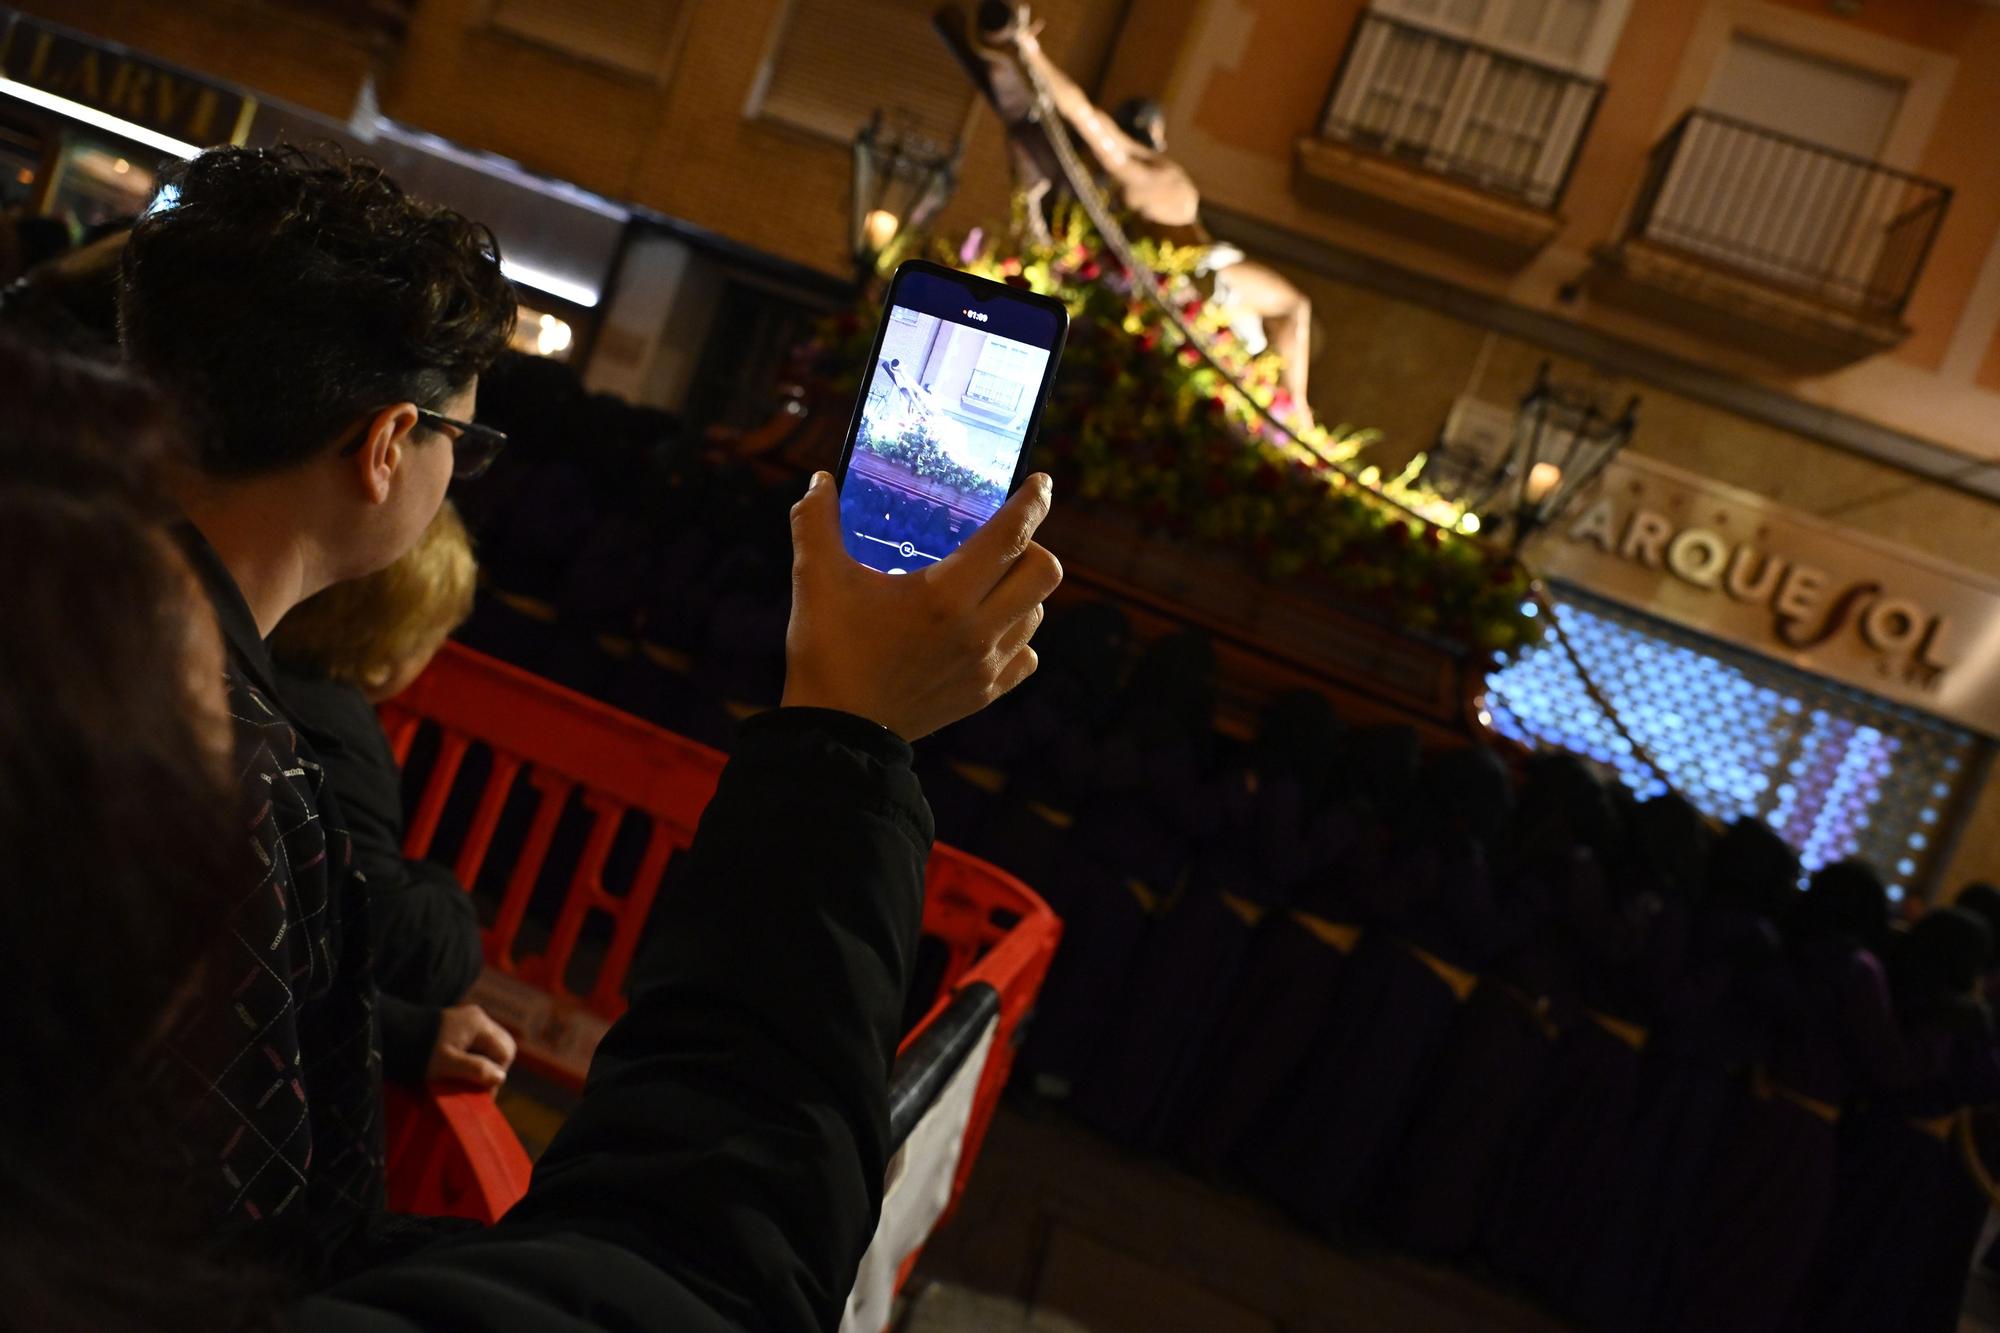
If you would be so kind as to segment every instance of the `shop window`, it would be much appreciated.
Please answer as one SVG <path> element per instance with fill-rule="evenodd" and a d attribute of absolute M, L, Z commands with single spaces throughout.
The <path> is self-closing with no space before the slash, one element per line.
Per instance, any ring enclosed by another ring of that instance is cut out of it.
<path fill-rule="evenodd" d="M 945 146 L 957 141 L 971 106 L 972 88 L 931 26 L 932 0 L 794 0 L 753 102 L 754 114 L 847 142 L 880 110 L 921 137 Z"/>
<path fill-rule="evenodd" d="M 26 207 L 32 201 L 44 156 L 45 148 L 40 134 L 29 128 L 0 121 L 0 211 Z"/>
<path fill-rule="evenodd" d="M 682 0 L 495 0 L 488 22 L 491 28 L 592 62 L 651 77 L 663 76 L 672 64 L 686 7 Z"/>
<path fill-rule="evenodd" d="M 136 218 L 146 207 L 154 192 L 156 178 L 151 166 L 158 155 L 142 155 L 138 150 L 74 136 L 62 151 L 52 174 L 45 212 L 52 217 L 71 218 L 81 227 L 86 229 Z"/>
<path fill-rule="evenodd" d="M 1746 815 L 1766 820 L 1799 851 L 1806 870 L 1854 855 L 1874 865 L 1898 899 L 1923 885 L 1954 796 L 1975 770 L 1980 742 L 1971 732 L 1654 620 L 1572 589 L 1562 589 L 1556 611 L 1576 653 L 1635 738 L 1648 749 L 1681 793 L 1709 815 L 1726 822 Z M 1664 788 L 1589 696 L 1569 658 L 1552 637 L 1490 678 L 1493 724 L 1500 733 L 1530 746 L 1566 749 L 1606 765 L 1642 797 Z"/>
<path fill-rule="evenodd" d="M 570 361 L 575 339 L 575 330 L 569 321 L 554 313 L 538 310 L 526 304 L 517 307 L 517 319 L 509 344 L 511 350 L 559 361 Z"/>

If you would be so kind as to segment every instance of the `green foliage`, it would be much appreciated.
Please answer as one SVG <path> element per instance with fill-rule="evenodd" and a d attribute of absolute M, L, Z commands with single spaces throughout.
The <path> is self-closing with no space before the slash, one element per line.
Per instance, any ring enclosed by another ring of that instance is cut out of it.
<path fill-rule="evenodd" d="M 1061 497 L 1127 510 L 1153 533 L 1242 549 L 1273 579 L 1310 577 L 1404 628 L 1508 654 L 1539 638 L 1541 622 L 1521 614 L 1529 577 L 1507 554 L 1453 529 L 1460 513 L 1444 501 L 1396 482 L 1368 485 L 1321 460 L 1353 461 L 1375 434 L 1348 426 L 1302 429 L 1309 450 L 1268 424 L 1218 372 L 1200 360 L 1136 285 L 1076 208 L 1058 217 L 1051 246 L 1003 251 L 974 235 L 959 249 L 937 248 L 940 262 L 1063 299 L 1072 318 L 1068 346 L 1040 436 L 1036 463 L 1055 477 Z M 1235 378 L 1281 419 L 1291 412 L 1273 355 L 1253 356 L 1196 284 L 1202 249 L 1140 239 L 1134 255 L 1159 275 L 1170 299 Z M 829 320 L 814 351 L 818 370 L 838 389 L 856 389 L 877 312 L 870 308 Z M 1383 500 L 1384 493 L 1437 521 L 1422 522 Z"/>
<path fill-rule="evenodd" d="M 857 448 L 864 444 L 876 456 L 899 464 L 920 479 L 953 489 L 968 499 L 978 499 L 995 506 L 1005 500 L 1004 487 L 959 464 L 948 456 L 921 421 L 912 417 L 901 432 L 893 436 L 869 436 L 857 441 Z"/>

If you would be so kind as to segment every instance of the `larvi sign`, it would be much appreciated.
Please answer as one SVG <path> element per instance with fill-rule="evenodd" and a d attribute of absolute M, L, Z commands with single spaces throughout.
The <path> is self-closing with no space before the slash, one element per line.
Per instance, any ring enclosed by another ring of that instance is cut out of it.
<path fill-rule="evenodd" d="M 1629 452 L 1609 467 L 1592 494 L 1533 547 L 1532 563 L 1549 576 L 1584 586 L 1664 618 L 1987 733 L 2000 736 L 2000 583 L 1821 521 Z"/>

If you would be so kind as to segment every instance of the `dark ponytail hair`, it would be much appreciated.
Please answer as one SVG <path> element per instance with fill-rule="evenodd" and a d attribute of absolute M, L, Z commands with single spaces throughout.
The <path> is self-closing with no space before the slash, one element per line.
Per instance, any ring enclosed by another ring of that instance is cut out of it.
<path fill-rule="evenodd" d="M 9 405 L 0 432 L 0 752 L 0 841 L 10 882 L 0 889 L 0 1007 L 10 1027 L 0 1060 L 0 1326 L 59 1331 L 247 1327 L 267 1305 L 258 1285 L 206 1255 L 169 1129 L 177 1116 L 161 1040 L 249 882 L 245 841 L 224 759 L 195 702 L 190 647 L 213 628 L 193 576 L 157 521 L 152 479 L 170 445 L 157 398 L 117 372 L 79 367 L 0 343 L 0 377 Z"/>

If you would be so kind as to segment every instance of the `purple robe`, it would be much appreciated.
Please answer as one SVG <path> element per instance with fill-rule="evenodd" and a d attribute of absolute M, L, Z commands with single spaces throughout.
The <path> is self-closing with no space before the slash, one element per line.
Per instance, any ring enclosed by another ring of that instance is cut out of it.
<path fill-rule="evenodd" d="M 1216 1174 L 1244 1145 L 1303 1066 L 1331 1008 L 1349 959 L 1343 943 L 1288 911 L 1267 913 L 1248 945 L 1245 960 L 1192 1076 L 1193 1094 L 1172 1135 L 1182 1156 L 1199 1171 Z M 1332 926 L 1350 926 L 1354 915 L 1345 886 L 1352 879 L 1379 875 L 1378 856 L 1361 812 L 1348 805 L 1330 811 L 1325 822 L 1330 846 L 1348 850 L 1301 899 L 1300 910 Z"/>
<path fill-rule="evenodd" d="M 1956 1114 L 1974 1101 L 1990 1101 L 2000 1090 L 1993 1041 L 1982 1010 L 1937 1012 L 1911 1025 L 1910 1041 L 1936 1054 L 1937 1073 L 1905 1088 L 1882 1090 L 1851 1122 L 1843 1136 L 1836 1203 L 1825 1230 L 1806 1302 L 1808 1327 L 1837 1333 L 1933 1327 L 1942 1315 L 1954 1329 L 1974 1241 L 1956 1237 L 1947 1245 L 1946 1225 L 1954 1217 L 1954 1183 L 1965 1178 L 1959 1146 L 1951 1134 Z M 1922 1304 L 1923 1325 L 1911 1322 Z M 1925 1288 L 1943 1278 L 1945 1288 Z"/>
<path fill-rule="evenodd" d="M 1327 842 L 1306 810 L 1307 790 L 1302 782 L 1273 763 L 1261 771 L 1253 764 L 1228 772 L 1213 792 L 1225 826 L 1199 858 L 1189 890 L 1158 919 L 1124 993 L 1114 1039 L 1078 1096 L 1077 1112 L 1099 1129 L 1126 1142 L 1151 1149 L 1162 1147 L 1180 1124 L 1200 1060 L 1238 978 L 1257 922 L 1290 901 L 1296 885 L 1326 867 Z"/>
<path fill-rule="evenodd" d="M 1252 1176 L 1266 1193 L 1316 1229 L 1338 1231 L 1363 1220 L 1396 1154 L 1415 1102 L 1464 995 L 1461 982 L 1485 962 L 1497 932 L 1482 855 L 1476 842 L 1444 847 L 1407 847 L 1401 858 L 1409 867 L 1398 886 L 1408 892 L 1386 918 L 1395 930 L 1369 930 L 1349 962 L 1325 1030 L 1314 1047 L 1301 1083 L 1275 1130 L 1255 1145 L 1248 1162 Z"/>
<path fill-rule="evenodd" d="M 1881 1086 L 1907 1085 L 1931 1072 L 1930 1055 L 1906 1042 L 1896 1024 L 1883 971 L 1875 957 L 1842 938 L 1823 938 L 1795 947 L 1781 984 L 1768 1077 L 1722 1142 L 1705 1189 L 1695 1231 L 1657 1326 L 1695 1333 L 1778 1333 L 1792 1326 L 1835 1194 L 1839 1126 L 1824 1111 L 1839 1111 L 1862 1078 Z"/>
<path fill-rule="evenodd" d="M 1566 937 L 1552 918 L 1553 896 L 1538 873 L 1523 876 L 1508 904 L 1505 941 L 1492 967 L 1457 1016 L 1416 1114 L 1388 1195 L 1390 1232 L 1400 1244 L 1420 1254 L 1461 1258 L 1475 1247 L 1541 1105 L 1560 1027 L 1574 1020 L 1576 966 Z M 1581 848 L 1552 877 L 1600 875 L 1591 854 Z"/>
<path fill-rule="evenodd" d="M 1663 1288 L 1687 1244 L 1701 1190 L 1724 1132 L 1733 1124 L 1750 1092 L 1752 1070 L 1764 1060 L 1770 1041 L 1770 988 L 1783 949 L 1774 927 L 1761 915 L 1719 902 L 1703 913 L 1694 950 L 1696 961 L 1674 987 L 1646 1055 L 1640 1106 L 1621 1186 L 1584 1246 L 1568 1302 L 1574 1314 L 1593 1328 L 1615 1330 L 1644 1330 L 1665 1297 Z"/>

